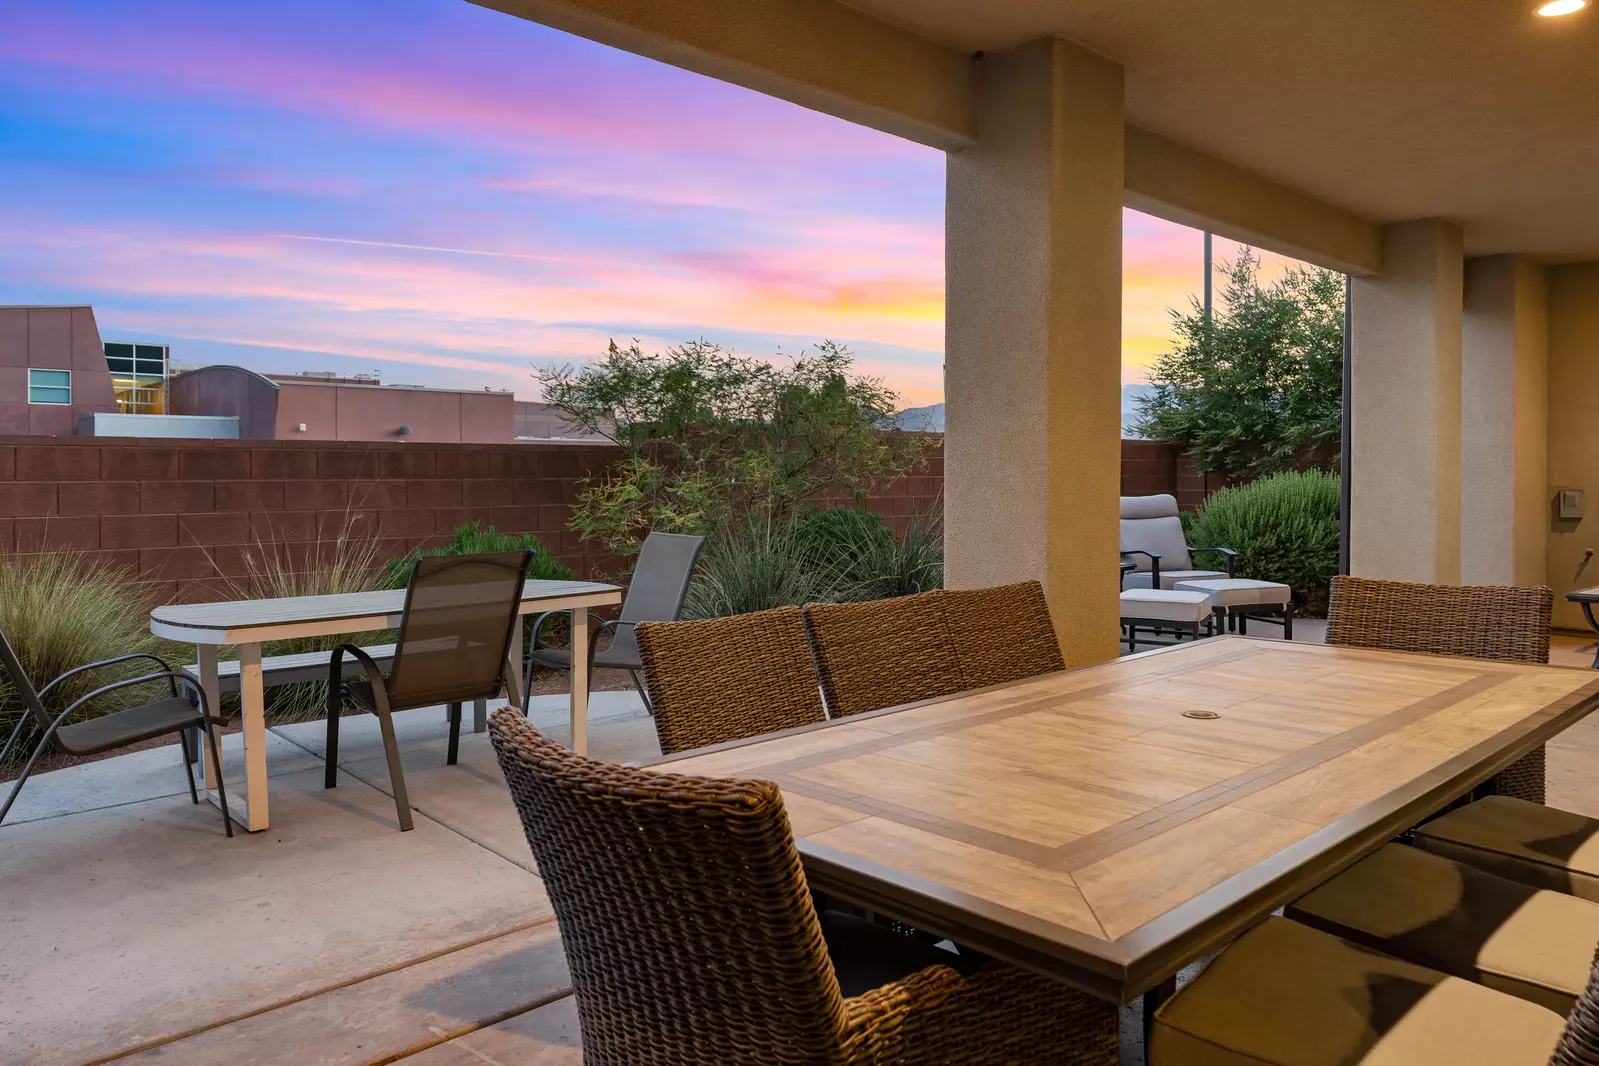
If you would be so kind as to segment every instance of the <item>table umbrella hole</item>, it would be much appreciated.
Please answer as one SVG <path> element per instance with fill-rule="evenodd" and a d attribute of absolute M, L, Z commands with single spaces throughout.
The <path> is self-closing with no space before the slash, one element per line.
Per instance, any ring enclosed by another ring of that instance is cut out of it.
<path fill-rule="evenodd" d="M 1218 719 L 1222 716 L 1217 712 L 1205 710 L 1191 710 L 1182 712 L 1182 716 L 1193 719 L 1208 720 Z"/>

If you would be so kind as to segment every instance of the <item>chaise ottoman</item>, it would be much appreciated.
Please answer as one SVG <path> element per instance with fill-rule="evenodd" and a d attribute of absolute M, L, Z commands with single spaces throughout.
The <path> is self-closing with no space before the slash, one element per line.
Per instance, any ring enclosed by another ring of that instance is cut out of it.
<path fill-rule="evenodd" d="M 1125 641 L 1130 652 L 1136 650 L 1138 626 L 1154 631 L 1188 632 L 1197 640 L 1202 626 L 1207 637 L 1213 634 L 1215 617 L 1209 595 L 1205 593 L 1165 589 L 1142 588 L 1125 590 L 1120 595 L 1121 626 L 1126 630 Z"/>
<path fill-rule="evenodd" d="M 1224 578 L 1180 581 L 1174 584 L 1174 590 L 1206 594 L 1219 625 L 1224 617 L 1227 629 L 1246 635 L 1249 617 L 1257 617 L 1283 626 L 1283 638 L 1292 640 L 1292 599 L 1290 586 L 1284 584 L 1250 579 Z"/>

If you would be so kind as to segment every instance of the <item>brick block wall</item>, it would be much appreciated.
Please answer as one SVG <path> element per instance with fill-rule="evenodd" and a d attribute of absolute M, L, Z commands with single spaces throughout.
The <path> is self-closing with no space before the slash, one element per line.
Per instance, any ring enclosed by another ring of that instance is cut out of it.
<path fill-rule="evenodd" d="M 475 519 L 509 532 L 533 532 L 581 577 L 615 573 L 615 559 L 567 529 L 569 510 L 585 475 L 603 470 L 619 454 L 611 446 L 551 444 L 448 444 L 0 437 L 0 552 L 21 554 L 71 549 L 135 571 L 146 585 L 152 602 L 191 601 L 234 595 L 228 580 L 244 577 L 248 556 L 268 549 L 312 567 L 345 527 L 374 531 L 387 558 L 447 540 L 453 527 Z M 874 494 L 868 503 L 902 532 L 915 515 L 936 511 L 941 502 L 942 456 L 935 448 L 926 468 Z"/>

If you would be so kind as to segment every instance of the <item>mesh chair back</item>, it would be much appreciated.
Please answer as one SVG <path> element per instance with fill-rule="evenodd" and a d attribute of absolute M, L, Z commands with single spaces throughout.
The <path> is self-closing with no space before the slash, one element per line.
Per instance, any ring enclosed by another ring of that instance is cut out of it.
<path fill-rule="evenodd" d="M 1553 592 L 1546 586 L 1447 586 L 1340 576 L 1333 578 L 1326 640 L 1328 644 L 1530 663 L 1548 663 Z"/>
<path fill-rule="evenodd" d="M 47 730 L 53 723 L 53 717 L 47 712 L 32 683 L 5 635 L 0 632 L 0 667 L 4 670 L 5 678 L 15 690 L 27 713 L 32 717 L 40 730 Z"/>
<path fill-rule="evenodd" d="M 638 642 L 662 752 L 671 753 L 823 721 L 825 717 L 800 608 L 788 606 L 726 618 L 681 622 L 645 622 L 636 627 Z"/>
<path fill-rule="evenodd" d="M 532 553 L 526 550 L 472 555 L 419 557 L 413 565 L 389 683 L 389 696 L 392 710 L 498 696 L 501 689 L 505 663 Z"/>
<path fill-rule="evenodd" d="M 984 589 L 944 591 L 942 601 L 955 653 L 966 689 L 1005 683 L 1064 669 L 1065 666 L 1041 583 L 1032 581 Z"/>
<path fill-rule="evenodd" d="M 898 598 L 850 604 L 808 604 L 803 610 L 829 715 L 835 718 L 950 694 L 966 688 L 953 646 L 941 599 L 943 592 L 938 590 Z"/>
<path fill-rule="evenodd" d="M 679 618 L 690 580 L 705 537 L 651 532 L 643 543 L 618 618 L 623 623 L 675 621 Z M 627 654 L 636 659 L 638 653 L 634 625 L 619 625 L 613 633 L 612 654 Z"/>
<path fill-rule="evenodd" d="M 660 774 L 592 761 L 543 736 L 516 712 L 503 708 L 490 719 L 491 738 L 557 918 L 577 998 L 585 1063 L 591 1066 L 643 1066 L 696 1062 L 726 1064 L 838 1064 L 846 1012 L 805 882 L 779 791 L 769 782 Z"/>

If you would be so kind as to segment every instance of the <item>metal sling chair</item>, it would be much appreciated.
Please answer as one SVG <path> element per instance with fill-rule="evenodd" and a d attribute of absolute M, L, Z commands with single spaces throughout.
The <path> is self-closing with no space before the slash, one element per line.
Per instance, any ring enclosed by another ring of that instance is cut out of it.
<path fill-rule="evenodd" d="M 423 556 L 413 562 L 390 674 L 386 678 L 369 653 L 354 644 L 342 644 L 333 651 L 330 663 L 325 778 L 325 788 L 336 788 L 340 712 L 344 696 L 379 719 L 401 831 L 414 828 L 391 713 L 441 704 L 449 705 L 448 765 L 457 763 L 463 701 L 493 698 L 501 693 L 531 554 L 529 550 L 456 556 Z M 360 662 L 362 674 L 345 678 L 342 661 L 346 654 Z"/>
<path fill-rule="evenodd" d="M 594 615 L 587 650 L 591 681 L 593 668 L 627 669 L 648 711 L 654 712 L 646 688 L 640 677 L 643 667 L 634 628 L 640 622 L 677 622 L 705 537 L 652 532 L 645 538 L 617 620 L 603 620 Z M 566 649 L 541 649 L 536 646 L 539 632 L 546 619 L 566 611 L 548 611 L 537 616 L 532 627 L 531 653 L 524 674 L 523 711 L 530 706 L 534 666 L 564 670 L 571 669 L 571 652 Z M 603 651 L 596 652 L 596 641 L 607 630 L 613 633 L 612 644 Z"/>
<path fill-rule="evenodd" d="M 204 693 L 196 682 L 158 656 L 147 653 L 135 653 L 76 667 L 36 691 L 6 637 L 0 632 L 0 665 L 17 691 L 25 710 L 0 754 L 3 765 L 30 719 L 43 733 L 39 744 L 22 770 L 0 810 L 2 824 L 24 784 L 47 747 L 75 756 L 94 755 L 167 734 L 178 734 L 192 802 L 199 803 L 192 767 L 188 730 L 206 728 L 226 835 L 234 836 L 223 781 L 216 727 L 225 721 L 207 713 Z M 161 667 L 160 671 L 103 685 L 76 700 L 53 717 L 46 709 L 44 700 L 64 681 L 87 672 L 139 659 L 150 659 Z M 67 724 L 70 716 L 96 698 L 121 689 L 163 679 L 168 682 L 169 696 L 151 703 L 117 711 L 77 723 Z M 179 695 L 180 683 L 189 695 Z"/>

